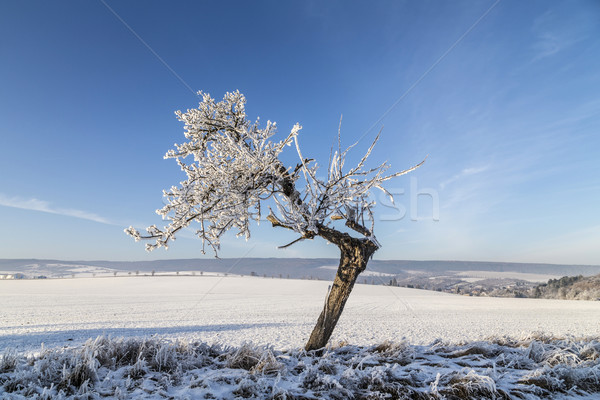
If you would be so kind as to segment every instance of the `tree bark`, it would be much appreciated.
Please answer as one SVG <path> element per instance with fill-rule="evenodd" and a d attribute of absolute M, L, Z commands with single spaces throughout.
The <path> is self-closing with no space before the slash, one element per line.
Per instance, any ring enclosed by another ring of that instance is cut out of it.
<path fill-rule="evenodd" d="M 333 284 L 330 289 L 325 305 L 311 334 L 310 338 L 305 347 L 306 351 L 316 350 L 324 348 L 329 340 L 343 310 L 346 302 L 360 273 L 364 271 L 371 256 L 377 250 L 377 246 L 369 240 L 353 238 L 345 234 L 337 239 L 341 239 L 337 244 L 340 249 L 341 255 L 338 269 Z"/>

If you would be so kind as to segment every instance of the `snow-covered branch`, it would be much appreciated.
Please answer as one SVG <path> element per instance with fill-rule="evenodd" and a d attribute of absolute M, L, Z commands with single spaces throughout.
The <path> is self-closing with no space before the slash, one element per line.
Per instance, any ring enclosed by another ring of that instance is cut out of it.
<path fill-rule="evenodd" d="M 373 232 L 374 224 L 372 209 L 374 203 L 369 200 L 371 189 L 377 188 L 389 194 L 381 185 L 385 181 L 416 169 L 421 163 L 405 171 L 384 175 L 389 166 L 386 162 L 372 169 L 363 168 L 379 137 L 377 137 L 357 166 L 344 173 L 343 167 L 349 148 L 342 152 L 340 147 L 330 158 L 326 180 L 317 178 L 318 164 L 302 155 L 298 139 L 301 126 L 296 124 L 284 140 L 278 142 L 271 139 L 276 134 L 276 124 L 268 121 L 262 129 L 258 120 L 252 124 L 245 115 L 245 97 L 237 91 L 225 95 L 222 101 L 217 102 L 207 94 L 200 92 L 202 100 L 197 108 L 175 113 L 184 124 L 186 142 L 177 145 L 166 153 L 165 158 L 174 158 L 188 178 L 164 192 L 166 206 L 156 211 L 169 223 L 161 229 L 154 225 L 146 229 L 147 234 L 142 234 L 131 226 L 124 231 L 137 240 L 146 239 L 153 240 L 146 247 L 149 251 L 159 247 L 168 247 L 170 241 L 175 239 L 177 232 L 196 222 L 200 226 L 196 233 L 203 242 L 203 250 L 207 244 L 217 253 L 222 235 L 230 229 L 237 230 L 238 236 L 250 237 L 251 220 L 260 221 L 263 203 L 271 199 L 276 211 L 271 210 L 268 220 L 275 226 L 285 227 L 300 234 L 299 240 L 319 235 L 331 241 L 332 232 L 339 232 L 332 225 L 335 220 L 344 219 L 347 226 L 377 245 Z M 294 143 L 300 160 L 295 168 L 284 166 L 278 157 L 284 148 Z M 371 223 L 371 229 L 365 227 L 365 219 Z M 304 187 L 299 189 L 301 181 Z"/>

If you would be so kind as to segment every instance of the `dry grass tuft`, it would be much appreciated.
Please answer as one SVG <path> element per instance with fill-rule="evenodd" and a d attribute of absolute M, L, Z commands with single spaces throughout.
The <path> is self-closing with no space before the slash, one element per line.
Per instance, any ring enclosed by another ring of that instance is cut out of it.
<path fill-rule="evenodd" d="M 263 353 L 258 361 L 250 371 L 255 374 L 274 375 L 278 374 L 284 370 L 284 364 L 280 363 L 276 358 L 270 349 L 266 349 Z"/>
<path fill-rule="evenodd" d="M 226 366 L 229 368 L 239 369 L 243 369 L 249 371 L 253 369 L 259 362 L 261 358 L 261 353 L 258 348 L 250 343 L 244 343 L 242 346 L 226 355 Z"/>
<path fill-rule="evenodd" d="M 16 368 L 18 360 L 18 355 L 15 349 L 6 349 L 2 355 L 0 355 L 0 372 L 11 372 Z"/>

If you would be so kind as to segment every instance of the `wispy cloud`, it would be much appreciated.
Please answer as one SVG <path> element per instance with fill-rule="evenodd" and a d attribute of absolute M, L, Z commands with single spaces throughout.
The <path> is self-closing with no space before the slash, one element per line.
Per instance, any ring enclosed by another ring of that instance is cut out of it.
<path fill-rule="evenodd" d="M 76 209 L 55 207 L 48 202 L 34 198 L 29 198 L 11 197 L 0 193 L 0 206 L 36 211 L 60 215 L 83 219 L 105 224 L 114 225 L 110 221 L 96 214 L 81 210 Z"/>
<path fill-rule="evenodd" d="M 534 60 L 537 60 L 552 56 L 568 48 L 587 37 L 586 29 L 589 22 L 585 16 L 578 15 L 565 22 L 565 15 L 559 15 L 553 11 L 548 11 L 535 20 L 533 26 L 533 32 L 536 37 L 533 47 L 535 54 Z"/>
<path fill-rule="evenodd" d="M 570 45 L 571 42 L 563 38 L 552 32 L 539 32 L 537 40 L 534 45 L 536 52 L 536 60 L 551 56 L 559 52 Z"/>
<path fill-rule="evenodd" d="M 466 177 L 477 174 L 481 173 L 489 169 L 489 165 L 484 166 L 465 168 L 450 178 L 444 181 L 439 184 L 441 190 L 444 190 L 446 186 L 454 182 Z"/>

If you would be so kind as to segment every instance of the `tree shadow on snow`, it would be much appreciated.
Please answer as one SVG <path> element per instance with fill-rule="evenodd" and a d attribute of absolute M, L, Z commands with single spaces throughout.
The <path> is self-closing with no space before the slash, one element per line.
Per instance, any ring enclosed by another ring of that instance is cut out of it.
<path fill-rule="evenodd" d="M 63 330 L 9 335 L 0 336 L 0 353 L 6 349 L 33 350 L 39 349 L 41 346 L 52 347 L 64 345 L 69 346 L 82 343 L 91 338 L 95 338 L 99 336 L 114 337 L 149 337 L 166 335 L 173 336 L 180 334 L 195 334 L 222 332 L 237 331 L 252 329 L 260 329 L 276 327 L 290 326 L 290 323 L 257 323 L 253 324 L 233 324 L 199 325 L 167 327 L 127 328 L 107 328 Z"/>

